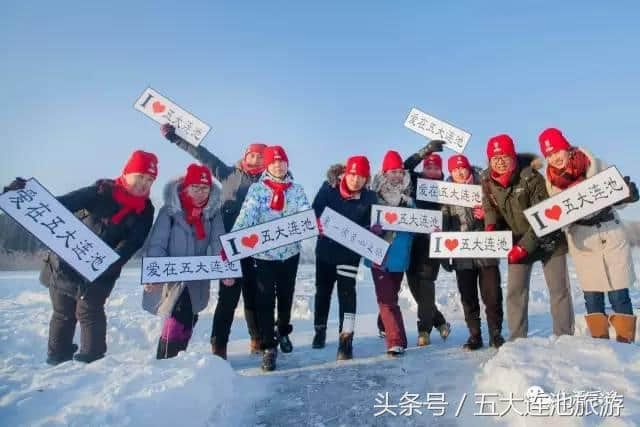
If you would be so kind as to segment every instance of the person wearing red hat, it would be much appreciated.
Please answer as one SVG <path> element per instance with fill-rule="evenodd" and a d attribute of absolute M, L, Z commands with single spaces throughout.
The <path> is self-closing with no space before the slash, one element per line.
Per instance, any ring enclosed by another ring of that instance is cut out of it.
<path fill-rule="evenodd" d="M 631 342 L 635 339 L 636 322 L 629 294 L 629 287 L 636 281 L 630 242 L 616 209 L 638 200 L 638 192 L 635 184 L 625 177 L 631 192 L 630 197 L 614 206 L 608 207 L 575 222 L 565 229 L 570 254 L 573 260 L 580 285 L 584 292 L 587 313 L 585 319 L 592 336 L 596 338 L 609 338 L 609 325 L 613 325 L 619 342 Z M 607 168 L 605 164 L 585 149 L 571 146 L 561 131 L 553 127 L 543 131 L 539 137 L 540 151 L 547 160 L 546 183 L 550 195 L 555 195 L 591 177 Z M 607 293 L 613 312 L 609 317 L 605 314 L 604 293 Z"/>
<path fill-rule="evenodd" d="M 257 277 L 257 292 L 256 297 L 258 326 L 263 357 L 262 370 L 269 371 L 276 369 L 277 348 L 278 343 L 285 354 L 294 350 L 289 336 L 293 329 L 290 323 L 296 275 L 299 263 L 301 244 L 297 242 L 254 255 Z M 289 159 L 284 149 L 279 146 L 268 146 L 263 152 L 265 171 L 258 182 L 250 187 L 233 227 L 232 231 L 250 227 L 310 209 L 310 205 L 302 186 L 294 182 L 293 177 L 289 171 Z M 274 312 L 277 299 L 277 330 L 274 335 L 275 323 Z"/>
<path fill-rule="evenodd" d="M 467 341 L 463 346 L 463 350 L 477 350 L 483 346 L 480 315 L 480 305 L 478 294 L 479 289 L 485 308 L 491 347 L 499 348 L 504 342 L 502 335 L 503 311 L 502 304 L 503 300 L 500 282 L 499 262 L 495 259 L 467 259 L 459 258 L 452 261 L 443 260 L 443 267 L 448 271 L 455 271 L 458 286 L 466 322 L 470 335 Z M 462 232 L 484 231 L 484 211 L 481 205 L 473 208 L 453 205 L 443 205 L 443 231 Z M 448 170 L 450 174 L 448 181 L 460 184 L 477 185 L 481 183 L 480 169 L 472 167 L 466 156 L 459 154 L 449 157 Z"/>
<path fill-rule="evenodd" d="M 327 237 L 319 235 L 316 246 L 316 285 L 314 320 L 315 335 L 312 344 L 312 348 L 319 349 L 325 347 L 327 323 L 334 285 L 337 281 L 339 311 L 339 342 L 337 360 L 345 360 L 353 358 L 353 341 L 356 311 L 356 279 L 361 256 Z M 334 165 L 329 168 L 326 180 L 316 195 L 312 204 L 316 217 L 320 218 L 324 209 L 328 207 L 365 228 L 369 227 L 372 205 L 377 203 L 376 194 L 365 187 L 370 178 L 370 165 L 366 156 L 354 156 L 349 158 L 345 164 Z"/>
<path fill-rule="evenodd" d="M 145 246 L 144 257 L 168 257 L 201 256 L 221 253 L 219 237 L 225 232 L 221 212 L 219 208 L 220 192 L 213 184 L 211 172 L 206 166 L 191 163 L 183 176 L 168 183 L 164 190 L 164 205 L 160 210 Z M 153 314 L 165 318 L 157 350 L 157 359 L 171 358 L 187 348 L 194 327 L 198 319 L 198 313 L 206 308 L 209 302 L 210 280 L 156 284 L 144 284 L 143 308 Z M 220 287 L 233 286 L 234 279 L 223 279 Z M 226 358 L 225 352 L 220 357 Z"/>
<path fill-rule="evenodd" d="M 545 279 L 549 290 L 553 323 L 553 331 L 556 336 L 574 334 L 574 314 L 566 261 L 567 245 L 565 237 L 560 231 L 538 238 L 524 215 L 525 210 L 543 201 L 549 197 L 543 176 L 537 171 L 541 166 L 540 159 L 533 155 L 516 153 L 514 143 L 509 135 L 503 134 L 490 138 L 487 145 L 487 154 L 489 166 L 483 177 L 483 206 L 485 214 L 485 230 L 490 231 L 501 229 L 513 232 L 513 247 L 508 256 L 507 318 L 512 340 L 528 335 L 528 305 L 530 277 L 533 264 L 538 261 L 542 262 Z"/>
<path fill-rule="evenodd" d="M 450 325 L 438 309 L 435 303 L 435 284 L 441 264 L 439 259 L 428 258 L 430 235 L 426 234 L 418 234 L 414 236 L 411 253 L 411 263 L 407 272 L 407 281 L 411 292 L 418 306 L 418 320 L 417 324 L 418 334 L 418 346 L 422 347 L 430 344 L 430 334 L 433 328 L 437 329 L 442 339 L 446 339 L 450 333 Z M 434 140 L 405 160 L 404 169 L 408 171 L 411 179 L 412 189 L 411 195 L 414 199 L 417 208 L 429 210 L 440 210 L 442 206 L 436 203 L 417 200 L 416 195 L 419 179 L 444 180 L 444 175 L 442 169 L 442 158 L 436 153 L 442 151 L 443 141 Z M 421 172 L 416 172 L 415 168 L 422 163 L 422 168 Z"/>
<path fill-rule="evenodd" d="M 258 181 L 265 170 L 263 151 L 266 145 L 261 143 L 250 144 L 245 150 L 242 159 L 232 165 L 228 165 L 202 145 L 194 146 L 178 136 L 173 125 L 168 124 L 161 126 L 161 132 L 164 137 L 175 145 L 188 153 L 198 161 L 210 169 L 214 178 L 221 184 L 221 207 L 225 229 L 228 233 L 233 226 L 250 186 Z M 221 356 L 226 353 L 226 345 L 241 292 L 243 297 L 244 307 L 244 314 L 250 337 L 249 352 L 254 353 L 260 352 L 259 334 L 257 325 L 256 304 L 256 272 L 253 258 L 249 257 L 241 260 L 242 278 L 235 280 L 233 286 L 223 286 L 219 288 L 218 302 L 214 315 L 211 336 L 212 353 Z"/>
<path fill-rule="evenodd" d="M 153 222 L 154 208 L 149 198 L 150 188 L 157 175 L 158 161 L 154 154 L 136 150 L 128 160 L 120 176 L 116 180 L 102 179 L 90 186 L 82 188 L 57 198 L 60 203 L 77 217 L 93 232 L 114 250 L 121 257 L 91 283 L 84 278 L 52 250 L 48 252 L 40 277 L 41 284 L 49 288 L 53 311 L 49 331 L 47 364 L 55 365 L 73 359 L 88 364 L 103 357 L 107 350 L 106 341 L 106 317 L 104 307 L 124 264 L 142 247 Z M 27 181 L 17 177 L 3 192 L 23 189 Z M 80 348 L 77 354 L 78 346 L 72 342 L 77 324 L 80 323 Z"/>

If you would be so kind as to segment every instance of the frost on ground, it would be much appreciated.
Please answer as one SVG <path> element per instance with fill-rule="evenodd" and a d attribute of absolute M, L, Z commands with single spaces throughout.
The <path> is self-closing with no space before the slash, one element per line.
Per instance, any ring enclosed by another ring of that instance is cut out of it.
<path fill-rule="evenodd" d="M 442 273 L 437 283 L 437 303 L 454 329 L 446 342 L 432 332 L 432 344 L 426 348 L 411 347 L 401 359 L 389 359 L 384 353 L 384 341 L 377 337 L 375 295 L 369 272 L 361 270 L 358 286 L 358 313 L 353 361 L 336 362 L 337 340 L 337 302 L 334 294 L 326 349 L 311 350 L 313 331 L 313 265 L 303 265 L 300 269 L 293 311 L 293 353 L 278 356 L 278 371 L 265 375 L 259 370 L 260 356 L 248 355 L 248 337 L 241 307 L 237 310 L 229 348 L 228 364 L 210 354 L 209 338 L 217 291 L 212 291 L 212 302 L 201 315 L 188 351 L 171 360 L 154 360 L 161 321 L 140 309 L 142 287 L 138 286 L 139 270 L 127 269 L 107 303 L 109 352 L 105 359 L 86 366 L 72 361 L 52 368 L 44 364 L 50 307 L 47 290 L 38 283 L 37 272 L 0 272 L 0 425 L 112 425 L 195 426 L 212 425 L 245 426 L 420 425 L 537 425 L 551 422 L 555 425 L 640 425 L 640 355 L 637 344 L 627 345 L 585 337 L 583 296 L 572 273 L 576 326 L 576 337 L 552 337 L 547 291 L 540 268 L 533 270 L 530 306 L 530 338 L 508 343 L 499 351 L 488 349 L 466 354 L 459 349 L 468 337 L 453 273 Z M 624 397 L 620 417 L 587 416 L 546 418 L 517 415 L 526 409 L 525 397 L 534 390 L 547 395 L 573 391 L 613 393 Z M 410 345 L 417 339 L 415 305 L 406 287 L 400 296 Z M 640 307 L 640 291 L 632 290 L 633 307 Z M 521 399 L 507 412 L 509 396 Z M 506 412 L 504 416 L 489 416 L 492 404 L 496 413 Z"/>

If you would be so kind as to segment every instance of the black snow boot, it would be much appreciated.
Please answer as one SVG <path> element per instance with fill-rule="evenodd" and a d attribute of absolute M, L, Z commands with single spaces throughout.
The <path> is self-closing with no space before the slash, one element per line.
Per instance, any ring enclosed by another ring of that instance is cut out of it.
<path fill-rule="evenodd" d="M 82 353 L 78 353 L 72 358 L 76 361 L 84 363 L 91 363 L 100 359 L 104 358 L 105 354 L 98 354 Z"/>
<path fill-rule="evenodd" d="M 326 339 L 326 326 L 316 326 L 315 329 L 315 335 L 313 339 L 312 346 L 312 348 L 316 349 L 320 349 L 325 347 Z"/>
<path fill-rule="evenodd" d="M 69 353 L 61 354 L 54 354 L 48 355 L 47 360 L 46 358 L 46 363 L 53 366 L 69 361 L 73 359 L 73 354 L 78 350 L 78 346 L 76 344 L 72 344 L 71 349 Z"/>
<path fill-rule="evenodd" d="M 264 350 L 263 355 L 263 359 L 261 367 L 263 371 L 272 371 L 276 369 L 277 347 Z"/>
<path fill-rule="evenodd" d="M 282 335 L 276 330 L 276 337 L 278 342 L 280 346 L 281 351 L 284 353 L 291 353 L 293 349 L 293 346 L 288 336 L 289 335 Z"/>
<path fill-rule="evenodd" d="M 500 332 L 499 332 L 492 334 L 492 335 L 490 339 L 490 346 L 495 348 L 497 349 L 501 347 L 505 342 L 505 340 L 502 336 Z"/>
<path fill-rule="evenodd" d="M 477 350 L 483 347 L 483 343 L 481 335 L 471 335 L 463 346 L 463 350 L 468 351 L 472 351 Z"/>
<path fill-rule="evenodd" d="M 339 344 L 337 356 L 337 360 L 351 360 L 353 357 L 353 333 L 341 333 L 339 339 Z"/>

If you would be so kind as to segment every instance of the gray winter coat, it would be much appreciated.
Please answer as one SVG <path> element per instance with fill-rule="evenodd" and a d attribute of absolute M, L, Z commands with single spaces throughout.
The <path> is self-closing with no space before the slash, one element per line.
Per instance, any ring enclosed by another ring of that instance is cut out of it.
<path fill-rule="evenodd" d="M 193 226 L 187 223 L 180 201 L 178 191 L 183 178 L 179 178 L 168 183 L 164 190 L 164 197 L 165 205 L 161 208 L 151 231 L 143 252 L 145 257 L 168 257 L 218 255 L 222 249 L 218 237 L 225 232 L 220 209 L 220 193 L 216 186 L 212 187 L 208 204 L 203 211 L 203 219 L 206 236 L 204 240 L 197 240 Z M 162 284 L 157 284 L 157 290 L 150 292 L 143 292 L 142 308 L 151 313 L 166 317 L 170 316 L 177 301 L 186 286 L 190 296 L 193 312 L 197 313 L 205 309 L 209 302 L 210 288 L 210 280 L 203 281 L 177 282 Z"/>
<path fill-rule="evenodd" d="M 484 231 L 484 221 L 473 218 L 473 209 L 467 207 L 451 205 L 442 205 L 443 221 L 443 231 L 452 232 L 469 232 Z M 457 258 L 453 260 L 453 265 L 456 270 L 466 270 L 499 265 L 499 261 L 496 259 L 485 258 L 481 259 L 461 258 Z M 473 168 L 472 172 L 473 176 L 473 183 L 481 184 L 481 171 L 477 168 Z M 446 180 L 452 182 L 451 176 Z"/>

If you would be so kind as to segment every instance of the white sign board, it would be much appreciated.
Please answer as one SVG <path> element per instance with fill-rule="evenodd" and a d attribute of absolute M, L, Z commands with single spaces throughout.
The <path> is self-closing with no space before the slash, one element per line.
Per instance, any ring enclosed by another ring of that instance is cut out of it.
<path fill-rule="evenodd" d="M 629 196 L 629 189 L 619 171 L 613 166 L 588 179 L 524 211 L 526 217 L 538 237 L 548 234 L 624 199 Z"/>
<path fill-rule="evenodd" d="M 430 239 L 430 245 L 429 258 L 507 258 L 509 252 L 512 248 L 513 235 L 511 231 L 500 231 L 496 232 L 446 232 L 432 233 Z"/>
<path fill-rule="evenodd" d="M 182 282 L 204 280 L 212 280 L 242 277 L 240 262 L 223 261 L 221 256 L 193 256 L 189 257 L 143 257 L 141 283 L 153 283 Z"/>
<path fill-rule="evenodd" d="M 193 145 L 198 146 L 210 131 L 210 126 L 202 121 L 194 115 L 183 109 L 172 101 L 151 88 L 147 88 L 134 104 L 134 108 L 147 116 L 161 125 L 170 124 L 176 128 L 176 134 L 188 142 Z"/>
<path fill-rule="evenodd" d="M 319 219 L 323 227 L 323 235 L 333 240 L 360 255 L 372 261 L 376 264 L 381 265 L 389 247 L 389 243 L 352 221 L 327 206 Z"/>
<path fill-rule="evenodd" d="M 373 205 L 371 212 L 371 224 L 380 224 L 384 230 L 399 231 L 427 234 L 442 230 L 442 212 L 438 210 L 430 210 L 407 208 L 394 207 L 379 205 Z"/>
<path fill-rule="evenodd" d="M 220 236 L 220 240 L 226 255 L 230 261 L 234 261 L 255 255 L 273 249 L 317 236 L 319 232 L 314 211 L 311 209 L 251 227 L 236 231 Z"/>
<path fill-rule="evenodd" d="M 445 146 L 459 153 L 463 152 L 471 137 L 470 133 L 454 126 L 444 121 L 438 119 L 415 108 L 412 108 L 404 124 L 404 126 L 411 130 L 432 140 L 441 140 L 446 142 Z"/>
<path fill-rule="evenodd" d="M 417 184 L 416 196 L 417 200 L 449 205 L 455 205 L 467 207 L 474 207 L 478 205 L 482 205 L 482 187 L 478 185 L 461 184 L 450 182 L 436 180 L 432 180 L 419 178 Z"/>
<path fill-rule="evenodd" d="M 98 277 L 112 264 L 120 258 L 118 254 L 83 223 L 69 211 L 46 189 L 36 179 L 32 178 L 27 181 L 24 189 L 16 191 L 8 191 L 0 196 L 0 208 L 45 245 L 58 255 L 89 282 L 93 282 Z"/>

